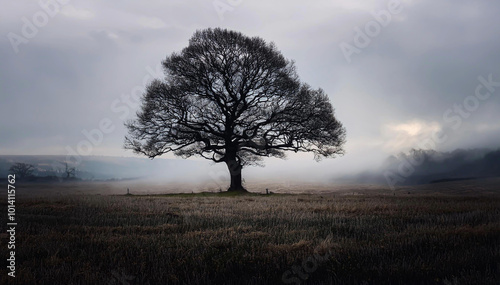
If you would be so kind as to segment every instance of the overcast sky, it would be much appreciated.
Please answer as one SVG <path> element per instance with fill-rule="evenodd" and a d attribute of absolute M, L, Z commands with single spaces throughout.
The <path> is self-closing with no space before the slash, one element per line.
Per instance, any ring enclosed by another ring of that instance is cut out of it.
<path fill-rule="evenodd" d="M 346 156 L 337 159 L 314 163 L 312 154 L 292 155 L 284 162 L 269 160 L 268 165 L 275 170 L 286 166 L 297 171 L 306 167 L 320 172 L 345 171 L 361 165 L 375 164 L 388 155 L 416 147 L 433 147 L 440 150 L 451 150 L 457 148 L 500 147 L 500 82 L 500 49 L 500 1 L 433 1 L 290 1 L 223 0 L 213 1 L 76 1 L 39 1 L 49 4 L 44 10 L 39 2 L 26 1 L 5 1 L 1 8 L 0 69 L 0 154 L 67 154 L 88 139 L 84 133 L 100 128 L 108 132 L 86 152 L 92 155 L 132 156 L 132 152 L 123 150 L 124 120 L 133 118 L 137 103 L 132 95 L 141 93 L 149 80 L 163 76 L 159 64 L 166 56 L 187 46 L 188 40 L 197 29 L 221 27 L 239 31 L 249 36 L 258 36 L 275 43 L 284 56 L 295 61 L 300 78 L 315 88 L 322 87 L 329 96 L 337 116 L 347 129 Z"/>

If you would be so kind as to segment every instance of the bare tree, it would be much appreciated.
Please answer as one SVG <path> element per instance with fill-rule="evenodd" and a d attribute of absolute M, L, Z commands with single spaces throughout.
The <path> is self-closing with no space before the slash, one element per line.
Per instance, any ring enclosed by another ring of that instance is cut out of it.
<path fill-rule="evenodd" d="M 67 161 L 65 164 L 65 172 L 66 178 L 74 178 L 76 175 L 76 168 L 74 167 L 69 167 Z"/>
<path fill-rule="evenodd" d="M 30 164 L 22 163 L 14 163 L 9 169 L 10 172 L 15 174 L 17 176 L 15 177 L 26 178 L 32 176 L 35 169 L 34 165 Z"/>
<path fill-rule="evenodd" d="M 316 160 L 342 154 L 345 140 L 345 130 L 342 125 L 334 116 L 334 111 L 326 94 L 320 89 L 315 90 L 300 81 L 296 72 L 293 61 L 287 60 L 277 49 L 273 43 L 269 44 L 259 37 L 249 38 L 240 33 L 217 28 L 197 31 L 190 40 L 189 45 L 179 53 L 173 53 L 162 62 L 167 77 L 163 80 L 154 80 L 148 87 L 142 98 L 142 105 L 136 119 L 126 123 L 129 134 L 125 139 L 125 148 L 152 158 L 171 152 L 184 158 L 198 155 L 218 163 L 223 162 L 227 164 L 231 178 L 230 191 L 243 190 L 241 171 L 243 166 L 259 164 L 263 157 L 285 157 L 284 151 L 313 152 Z"/>

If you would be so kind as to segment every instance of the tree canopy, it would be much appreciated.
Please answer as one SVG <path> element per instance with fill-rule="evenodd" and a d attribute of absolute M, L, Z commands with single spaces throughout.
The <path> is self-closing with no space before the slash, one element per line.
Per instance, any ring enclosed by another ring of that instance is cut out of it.
<path fill-rule="evenodd" d="M 346 131 L 334 115 L 334 110 L 327 95 L 322 89 L 314 89 L 299 80 L 293 61 L 286 59 L 273 43 L 267 43 L 260 37 L 248 37 L 238 32 L 218 28 L 197 31 L 189 41 L 189 45 L 180 52 L 171 54 L 162 62 L 166 77 L 150 82 L 142 99 L 142 105 L 136 119 L 126 123 L 129 133 L 125 140 L 125 148 L 152 158 L 171 152 L 184 158 L 197 155 L 216 162 L 225 162 L 228 166 L 231 176 L 230 190 L 241 190 L 241 167 L 260 163 L 263 157 L 285 157 L 285 151 L 312 152 L 317 160 L 342 154 Z"/>

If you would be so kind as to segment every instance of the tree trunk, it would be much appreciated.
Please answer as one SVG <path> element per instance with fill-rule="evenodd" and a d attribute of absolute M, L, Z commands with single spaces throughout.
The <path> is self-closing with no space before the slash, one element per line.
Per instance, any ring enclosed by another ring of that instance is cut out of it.
<path fill-rule="evenodd" d="M 228 191 L 242 191 L 246 192 L 247 191 L 242 185 L 242 173 L 241 175 L 242 166 L 235 160 L 231 160 L 226 162 L 230 175 L 231 179 L 231 183 L 229 188 Z"/>

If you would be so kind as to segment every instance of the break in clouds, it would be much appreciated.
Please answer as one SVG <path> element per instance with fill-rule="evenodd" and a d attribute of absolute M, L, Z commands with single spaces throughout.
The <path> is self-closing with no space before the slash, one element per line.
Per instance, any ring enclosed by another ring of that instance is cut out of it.
<path fill-rule="evenodd" d="M 347 133 L 346 154 L 342 157 L 315 163 L 311 154 L 289 154 L 287 160 L 266 159 L 266 168 L 251 169 L 257 175 L 272 171 L 311 177 L 327 177 L 334 173 L 347 173 L 370 166 L 377 167 L 391 155 L 417 148 L 449 152 L 459 149 L 497 149 L 500 145 L 500 38 L 500 3 L 492 1 L 318 1 L 311 3 L 300 1 L 193 1 L 188 2 L 168 1 L 129 2 L 113 1 L 42 1 L 9 1 L 0 13 L 2 20 L 0 44 L 0 90 L 1 94 L 0 155 L 73 155 L 77 160 L 79 155 L 134 156 L 123 149 L 124 121 L 133 118 L 145 87 L 152 79 L 164 76 L 159 64 L 166 56 L 187 46 L 188 40 L 196 30 L 212 27 L 220 27 L 239 31 L 248 36 L 258 36 L 275 43 L 284 56 L 295 61 L 300 78 L 315 88 L 321 87 L 329 96 L 337 117 L 345 126 Z"/>

